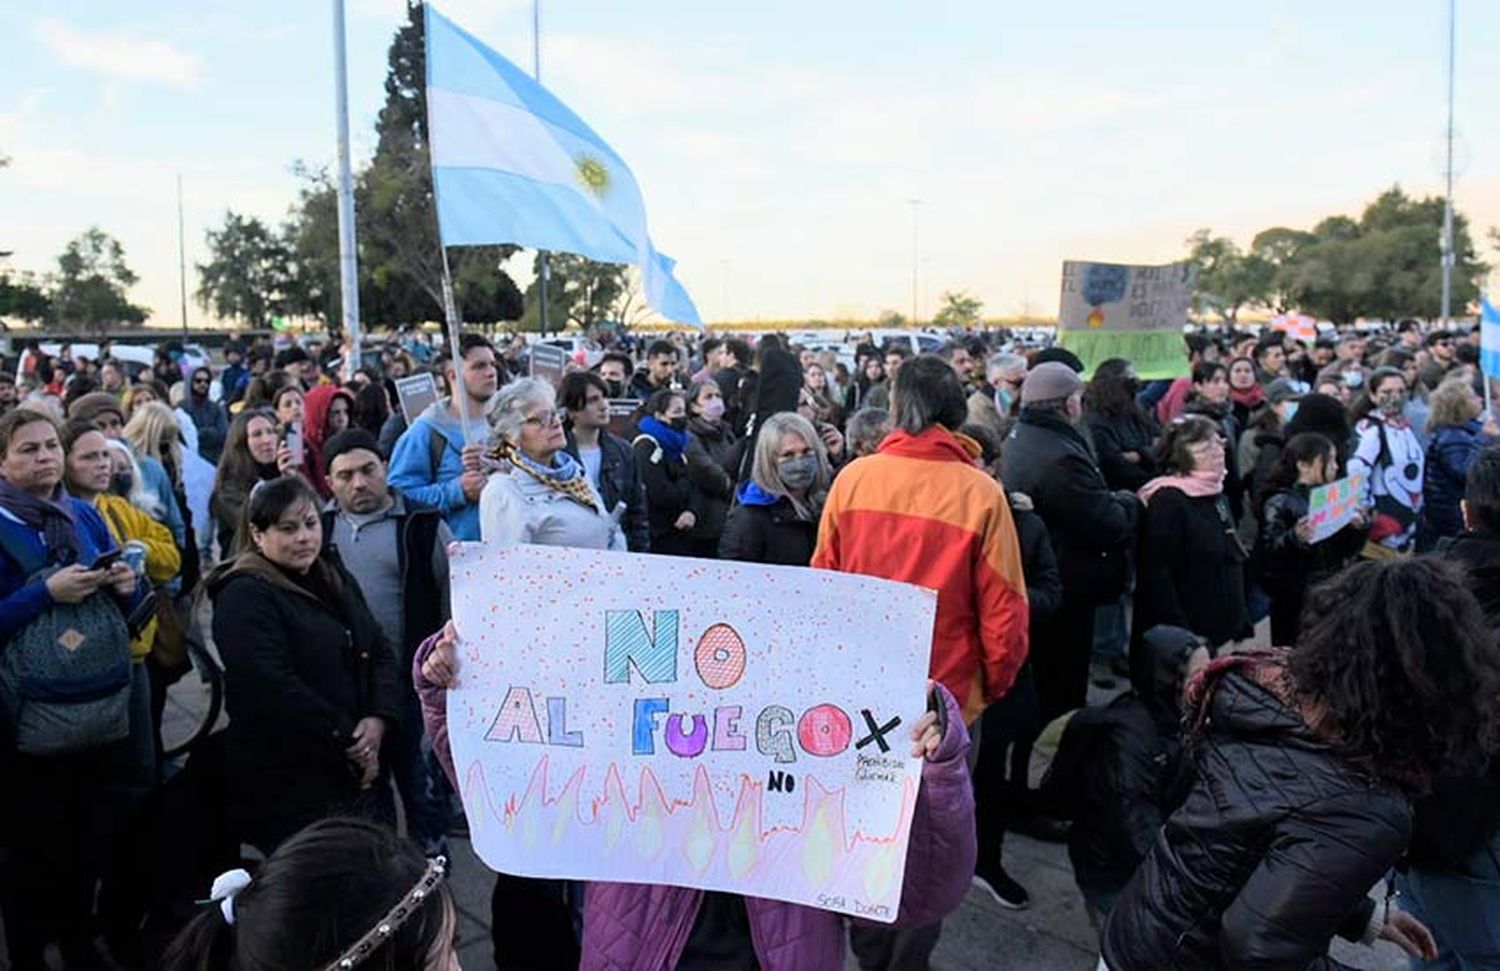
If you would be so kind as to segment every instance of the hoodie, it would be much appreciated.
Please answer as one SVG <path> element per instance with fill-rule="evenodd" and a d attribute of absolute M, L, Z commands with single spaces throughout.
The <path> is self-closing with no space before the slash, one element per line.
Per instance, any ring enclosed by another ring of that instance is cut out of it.
<path fill-rule="evenodd" d="M 479 503 L 468 501 L 459 482 L 463 467 L 462 450 L 466 441 L 461 423 L 448 412 L 449 399 L 441 399 L 424 410 L 397 441 L 390 458 L 388 482 L 416 502 L 436 508 L 442 513 L 456 539 L 462 541 L 478 541 L 480 537 Z M 471 414 L 469 421 L 470 438 L 477 443 L 486 441 L 489 432 L 487 422 L 482 416 Z"/>

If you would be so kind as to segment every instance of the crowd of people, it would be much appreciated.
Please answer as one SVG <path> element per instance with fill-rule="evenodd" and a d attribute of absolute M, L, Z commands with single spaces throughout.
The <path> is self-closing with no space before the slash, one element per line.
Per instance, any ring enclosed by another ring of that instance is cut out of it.
<path fill-rule="evenodd" d="M 1027 908 L 1031 894 L 1002 860 L 1007 831 L 1063 840 L 1106 968 L 1327 967 L 1330 939 L 1397 942 L 1420 968 L 1483 967 L 1500 963 L 1500 779 L 1492 756 L 1500 745 L 1500 427 L 1486 412 L 1476 335 L 1405 322 L 1372 336 L 1353 330 L 1302 343 L 1276 331 L 1187 333 L 1184 377 L 1144 381 L 1128 359 L 1085 364 L 1062 346 L 1018 347 L 1004 331 L 954 334 L 936 355 L 854 338 L 851 361 L 774 336 L 619 339 L 553 381 L 530 373 L 526 342 L 466 334 L 446 352 L 409 337 L 350 360 L 338 345 L 228 341 L 221 366 L 194 363 L 169 342 L 149 369 L 28 350 L 16 376 L 0 379 L 0 774 L 13 796 L 0 811 L 0 903 L 12 968 L 43 968 L 54 944 L 67 968 L 456 967 L 454 904 L 442 881 L 455 812 L 444 693 L 460 674 L 447 600 L 449 542 L 525 543 L 836 570 L 914 583 L 938 591 L 928 712 L 910 736 L 924 767 L 897 924 L 874 926 L 809 907 L 715 892 L 496 876 L 491 930 L 498 968 L 840 968 L 849 949 L 864 969 L 926 968 L 943 923 L 972 883 L 1005 908 Z M 210 644 L 222 665 L 228 723 L 182 759 L 164 757 L 161 734 L 169 690 L 188 668 L 188 644 Z M 1346 479 L 1357 492 L 1353 519 L 1324 537 L 1310 515 L 1315 490 Z M 408 415 L 395 381 L 430 372 L 439 399 Z M 1040 775 L 1032 756 L 1052 723 L 1057 749 Z M 193 906 L 219 869 L 208 909 Z M 263 862 L 239 870 L 243 847 Z"/>

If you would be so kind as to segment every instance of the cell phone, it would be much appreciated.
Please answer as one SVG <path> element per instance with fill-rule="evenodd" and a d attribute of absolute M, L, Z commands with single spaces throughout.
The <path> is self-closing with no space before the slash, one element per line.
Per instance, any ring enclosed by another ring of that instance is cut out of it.
<path fill-rule="evenodd" d="M 291 455 L 292 465 L 303 465 L 305 456 L 303 435 L 299 426 L 293 425 L 288 427 L 284 436 L 284 440 Z"/>
<path fill-rule="evenodd" d="M 90 564 L 89 570 L 105 570 L 110 568 L 119 560 L 122 555 L 122 550 L 117 548 L 101 554 Z"/>

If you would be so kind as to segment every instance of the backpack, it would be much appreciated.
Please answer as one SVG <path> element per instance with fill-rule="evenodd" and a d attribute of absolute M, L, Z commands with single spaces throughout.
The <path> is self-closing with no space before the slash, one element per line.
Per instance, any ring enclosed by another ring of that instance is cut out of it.
<path fill-rule="evenodd" d="M 36 755 L 56 755 L 109 744 L 127 738 L 130 729 L 129 706 L 131 676 L 130 635 L 124 616 L 108 591 L 99 590 L 78 604 L 55 603 L 12 636 L 0 656 L 0 704 L 19 752 Z M 33 552 L 17 548 L 6 531 L 0 530 L 0 547 L 28 572 L 27 584 L 44 580 L 58 569 L 56 565 L 36 564 Z"/>

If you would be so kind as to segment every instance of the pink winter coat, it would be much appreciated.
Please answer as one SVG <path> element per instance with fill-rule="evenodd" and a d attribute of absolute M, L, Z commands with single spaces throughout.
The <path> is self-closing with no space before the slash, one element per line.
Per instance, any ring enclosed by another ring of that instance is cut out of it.
<path fill-rule="evenodd" d="M 957 701 L 936 682 L 934 687 L 945 708 L 945 733 L 935 758 L 925 761 L 911 830 L 898 926 L 921 926 L 937 922 L 957 908 L 970 884 L 976 857 L 974 802 L 966 756 L 970 742 Z M 587 885 L 581 966 L 582 970 L 663 971 L 675 967 L 687 943 L 703 899 L 703 891 L 673 886 L 593 882 Z M 804 971 L 811 968 L 841 968 L 844 964 L 846 947 L 843 917 L 831 911 L 749 896 L 745 900 L 756 957 L 763 971 Z M 426 731 L 450 781 L 457 787 L 447 732 L 444 690 L 422 677 L 422 664 L 436 642 L 436 635 L 425 640 L 415 655 L 412 678 L 419 693 Z"/>

